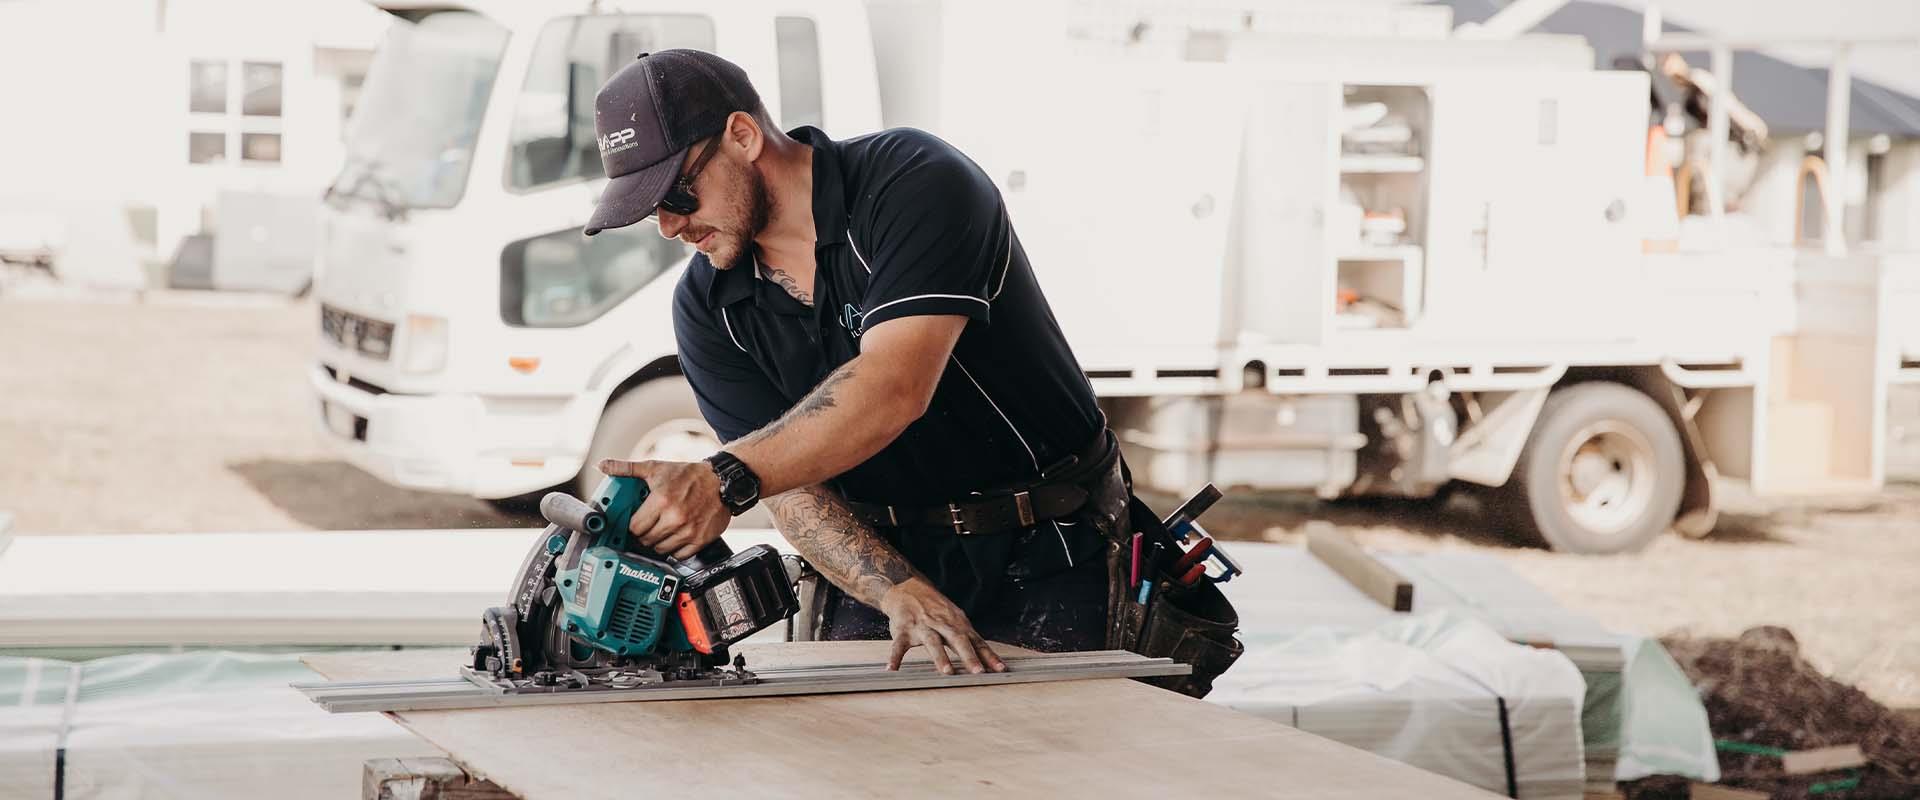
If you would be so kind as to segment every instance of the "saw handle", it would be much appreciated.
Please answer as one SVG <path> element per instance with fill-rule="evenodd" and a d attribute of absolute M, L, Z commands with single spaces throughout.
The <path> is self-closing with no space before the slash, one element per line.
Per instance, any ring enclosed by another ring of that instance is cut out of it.
<path fill-rule="evenodd" d="M 549 522 L 562 528 L 589 534 L 599 534 L 605 531 L 607 526 L 606 515 L 586 502 L 564 492 L 549 492 L 542 499 L 539 506 L 542 516 Z"/>
<path fill-rule="evenodd" d="M 540 511 L 547 521 L 560 527 L 594 536 L 608 534 L 604 542 L 618 550 L 641 553 L 676 566 L 683 576 L 723 563 L 735 554 L 723 540 L 716 540 L 689 559 L 678 561 L 630 543 L 626 528 L 635 512 L 649 494 L 645 482 L 633 477 L 608 477 L 602 482 L 592 502 L 584 501 L 563 492 L 550 492 L 541 500 Z"/>

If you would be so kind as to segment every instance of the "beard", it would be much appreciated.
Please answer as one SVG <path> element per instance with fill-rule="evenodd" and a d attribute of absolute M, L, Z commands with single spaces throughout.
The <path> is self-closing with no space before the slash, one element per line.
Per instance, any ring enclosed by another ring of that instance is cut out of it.
<path fill-rule="evenodd" d="M 773 206 L 772 199 L 757 168 L 750 167 L 743 172 L 741 192 L 745 199 L 745 206 L 740 215 L 724 227 L 716 226 L 716 246 L 708 256 L 711 263 L 718 269 L 731 269 L 746 260 L 754 239 L 763 232 L 769 223 Z"/>

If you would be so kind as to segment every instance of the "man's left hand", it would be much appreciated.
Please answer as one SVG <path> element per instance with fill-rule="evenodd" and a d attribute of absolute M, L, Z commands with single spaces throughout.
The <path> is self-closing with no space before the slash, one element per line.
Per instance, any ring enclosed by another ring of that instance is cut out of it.
<path fill-rule="evenodd" d="M 688 559 L 722 535 L 732 517 L 721 499 L 719 478 L 706 462 L 632 461 L 605 459 L 597 467 L 609 477 L 637 477 L 646 483 L 650 493 L 633 515 L 629 528 L 637 543 L 657 553 L 679 560 Z"/>

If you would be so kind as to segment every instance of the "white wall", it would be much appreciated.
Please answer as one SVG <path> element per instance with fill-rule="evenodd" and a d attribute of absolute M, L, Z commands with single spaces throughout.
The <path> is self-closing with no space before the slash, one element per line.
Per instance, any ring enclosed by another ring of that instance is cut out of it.
<path fill-rule="evenodd" d="M 336 77 L 315 72 L 317 49 L 371 50 L 389 21 L 384 13 L 359 0 L 310 0 L 298 3 L 229 0 L 97 0 L 81 3 L 52 0 L 15 0 L 0 5 L 0 104 L 7 122 L 0 126 L 0 226 L 24 209 L 54 212 L 66 228 L 67 249 L 58 254 L 57 269 L 75 283 L 133 287 L 146 282 L 143 261 L 169 259 L 182 236 L 202 230 L 203 213 L 220 189 L 318 195 L 336 169 L 341 155 L 340 86 Z M 242 61 L 276 62 L 282 66 L 282 116 L 245 118 L 238 114 Z M 189 114 L 189 63 L 207 59 L 228 61 L 228 115 Z M 190 131 L 221 130 L 230 137 L 225 165 L 193 165 L 187 159 Z M 240 132 L 278 132 L 281 136 L 281 163 L 239 163 Z M 128 221 L 129 208 L 153 208 L 157 235 L 151 245 L 136 241 Z"/>
<path fill-rule="evenodd" d="M 122 210 L 138 196 L 157 146 L 149 123 L 159 110 L 155 99 L 139 90 L 150 85 L 154 60 L 154 14 L 142 4 L 122 3 L 125 13 L 106 13 L 89 3 L 26 2 L 0 5 L 0 76 L 0 106 L 6 109 L 6 121 L 0 132 L 0 213 L 48 213 L 62 221 L 69 247 L 62 255 L 62 269 L 87 277 L 87 282 L 119 286 L 136 285 L 143 279 Z"/>
<path fill-rule="evenodd" d="M 1886 248 L 1909 251 L 1920 250 L 1920 141 L 1897 142 L 1887 154 L 1885 190 L 1878 227 L 1881 233 L 1882 243 Z"/>

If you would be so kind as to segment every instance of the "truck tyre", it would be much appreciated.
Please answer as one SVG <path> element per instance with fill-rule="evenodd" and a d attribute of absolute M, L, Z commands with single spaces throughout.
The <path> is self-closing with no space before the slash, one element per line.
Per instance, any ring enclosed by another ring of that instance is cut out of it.
<path fill-rule="evenodd" d="M 590 497 L 605 477 L 596 466 L 601 459 L 698 461 L 714 453 L 720 444 L 700 414 L 692 389 L 682 376 L 672 375 L 648 381 L 618 397 L 604 410 L 582 469 L 575 481 L 574 489 L 579 497 Z M 729 529 L 772 527 L 770 518 L 761 505 L 733 520 Z"/>
<path fill-rule="evenodd" d="M 1596 554 L 1638 551 L 1670 527 L 1677 513 L 1686 476 L 1680 437 L 1662 407 L 1642 393 L 1618 383 L 1590 381 L 1554 391 L 1546 400 L 1508 484 L 1504 505 L 1513 526 L 1522 534 L 1557 551 Z"/>

